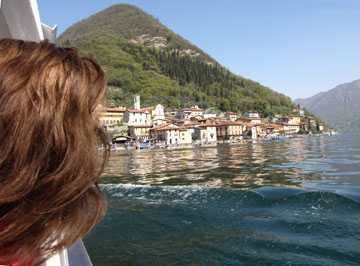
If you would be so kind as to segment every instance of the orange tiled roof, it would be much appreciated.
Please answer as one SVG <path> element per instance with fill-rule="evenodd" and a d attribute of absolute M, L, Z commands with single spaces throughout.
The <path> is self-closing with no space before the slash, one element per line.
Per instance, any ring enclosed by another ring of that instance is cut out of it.
<path fill-rule="evenodd" d="M 216 127 L 216 124 L 206 123 L 202 124 L 198 127 Z"/>
<path fill-rule="evenodd" d="M 154 106 L 150 106 L 152 107 L 145 107 L 140 109 L 153 110 L 154 110 L 157 108 Z"/>
<path fill-rule="evenodd" d="M 201 125 L 197 122 L 191 122 L 186 125 Z"/>
<path fill-rule="evenodd" d="M 218 122 L 218 123 L 214 125 L 217 126 L 223 126 L 232 125 L 236 125 L 240 126 L 244 124 L 237 122 L 230 122 L 220 121 L 222 122 Z"/>
<path fill-rule="evenodd" d="M 298 124 L 292 124 L 286 123 L 282 123 L 282 125 L 287 126 L 301 126 Z"/>
<path fill-rule="evenodd" d="M 281 125 L 273 123 L 272 124 L 268 124 L 271 126 L 275 128 L 280 128 L 281 126 Z"/>
<path fill-rule="evenodd" d="M 182 126 L 178 128 L 180 131 L 185 131 L 189 129 L 189 127 L 183 126 Z"/>
<path fill-rule="evenodd" d="M 132 109 L 128 108 L 127 111 L 135 113 L 143 113 L 147 111 L 147 110 L 142 108 L 140 109 Z"/>
<path fill-rule="evenodd" d="M 106 107 L 102 109 L 104 113 L 105 112 L 125 112 L 126 110 L 126 108 L 114 108 Z"/>
<path fill-rule="evenodd" d="M 225 115 L 238 115 L 238 113 L 232 112 L 229 112 L 225 113 Z"/>
<path fill-rule="evenodd" d="M 167 127 L 162 127 L 155 130 L 159 131 L 168 130 L 179 129 L 179 127 L 177 126 L 165 126 Z"/>
<path fill-rule="evenodd" d="M 156 129 L 154 130 L 164 127 L 171 125 L 168 123 L 165 124 L 155 125 L 151 128 L 154 129 Z"/>
<path fill-rule="evenodd" d="M 152 106 L 150 107 L 145 107 L 138 109 L 134 109 L 130 108 L 126 109 L 130 112 L 140 113 L 152 110 L 155 110 L 156 107 Z"/>

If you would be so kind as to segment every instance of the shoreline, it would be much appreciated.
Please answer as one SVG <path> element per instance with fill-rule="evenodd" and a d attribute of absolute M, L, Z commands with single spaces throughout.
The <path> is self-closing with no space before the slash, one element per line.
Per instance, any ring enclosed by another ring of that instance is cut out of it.
<path fill-rule="evenodd" d="M 281 136 L 269 138 L 246 139 L 232 140 L 223 140 L 214 142 L 206 143 L 197 143 L 197 142 L 190 144 L 172 145 L 158 144 L 152 144 L 146 143 L 142 146 L 144 143 L 136 142 L 132 142 L 138 144 L 135 146 L 131 145 L 125 143 L 116 145 L 112 144 L 110 149 L 111 153 L 116 152 L 124 151 L 143 150 L 157 150 L 172 149 L 170 150 L 179 149 L 192 149 L 200 147 L 212 147 L 220 145 L 237 145 L 256 144 L 261 142 L 270 141 L 278 141 L 292 139 L 310 137 L 329 136 L 333 136 L 326 134 L 313 134 L 311 135 L 293 135 Z M 103 148 L 100 147 L 99 150 L 103 152 Z"/>

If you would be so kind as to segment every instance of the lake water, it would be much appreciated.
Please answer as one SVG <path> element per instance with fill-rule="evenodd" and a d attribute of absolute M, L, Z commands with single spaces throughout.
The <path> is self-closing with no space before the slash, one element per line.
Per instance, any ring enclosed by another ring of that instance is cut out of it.
<path fill-rule="evenodd" d="M 109 208 L 105 219 L 83 240 L 94 265 L 283 265 L 360 265 L 360 134 L 341 134 L 333 136 L 318 136 L 272 141 L 178 149 L 121 151 L 113 154 L 102 180 L 102 187 L 109 200 Z"/>

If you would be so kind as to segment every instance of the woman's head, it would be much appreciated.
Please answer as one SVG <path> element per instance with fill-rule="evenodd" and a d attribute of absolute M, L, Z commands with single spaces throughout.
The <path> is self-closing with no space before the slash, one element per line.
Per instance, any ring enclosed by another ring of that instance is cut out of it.
<path fill-rule="evenodd" d="M 95 60 L 85 57 L 80 57 L 76 50 L 68 48 L 59 48 L 46 41 L 39 43 L 26 42 L 18 40 L 5 39 L 0 41 L 0 232 L 0 260 L 20 258 L 26 259 L 33 258 L 36 254 L 44 256 L 70 244 L 88 232 L 102 217 L 105 203 L 103 196 L 95 184 L 104 166 L 107 155 L 105 153 L 102 166 L 96 166 L 99 141 L 96 110 L 104 94 L 106 83 L 103 71 Z"/>

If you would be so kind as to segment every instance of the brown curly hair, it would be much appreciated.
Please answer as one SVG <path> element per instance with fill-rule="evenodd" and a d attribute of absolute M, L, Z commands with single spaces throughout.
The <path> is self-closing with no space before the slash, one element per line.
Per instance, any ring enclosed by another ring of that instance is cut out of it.
<path fill-rule="evenodd" d="M 98 63 L 93 59 L 86 57 L 80 57 L 77 51 L 71 48 L 60 48 L 46 41 L 39 43 L 27 42 L 19 40 L 3 39 L 0 43 L 0 262 L 32 261 L 35 265 L 87 234 L 103 216 L 106 208 L 106 200 L 96 183 L 105 166 L 108 155 L 108 143 L 97 127 L 97 107 L 103 98 L 106 87 L 105 75 Z M 101 142 L 106 146 L 102 162 L 98 164 L 98 149 Z"/>

